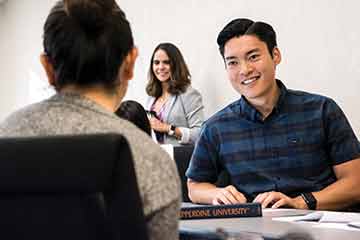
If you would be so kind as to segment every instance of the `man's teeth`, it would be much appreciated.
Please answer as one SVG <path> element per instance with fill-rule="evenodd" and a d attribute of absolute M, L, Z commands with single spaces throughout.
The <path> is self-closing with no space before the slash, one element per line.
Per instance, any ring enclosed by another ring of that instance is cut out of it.
<path fill-rule="evenodd" d="M 242 83 L 246 85 L 251 83 L 255 81 L 257 78 L 255 77 L 253 78 L 251 78 L 243 81 Z"/>

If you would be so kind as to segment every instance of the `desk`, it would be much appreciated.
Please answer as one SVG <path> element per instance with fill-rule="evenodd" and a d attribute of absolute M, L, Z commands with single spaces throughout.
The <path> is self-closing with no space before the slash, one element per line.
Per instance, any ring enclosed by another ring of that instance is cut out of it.
<path fill-rule="evenodd" d="M 267 238 L 276 239 L 289 232 L 300 231 L 304 231 L 310 234 L 315 240 L 337 240 L 360 239 L 360 231 L 351 231 L 336 229 L 323 228 L 313 227 L 317 223 L 307 222 L 299 222 L 295 223 L 291 222 L 283 222 L 272 220 L 272 217 L 288 216 L 298 214 L 306 214 L 312 211 L 302 210 L 289 209 L 287 212 L 282 209 L 277 212 L 270 212 L 264 211 L 263 217 L 242 218 L 214 219 L 188 220 L 180 220 L 180 232 L 189 235 L 192 233 L 207 232 L 211 233 L 216 231 L 216 229 L 221 228 L 227 232 L 232 233 L 239 233 L 243 232 L 259 234 Z"/>

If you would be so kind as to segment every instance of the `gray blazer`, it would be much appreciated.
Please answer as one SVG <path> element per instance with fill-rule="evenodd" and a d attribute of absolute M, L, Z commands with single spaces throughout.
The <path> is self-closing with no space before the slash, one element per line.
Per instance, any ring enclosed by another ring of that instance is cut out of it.
<path fill-rule="evenodd" d="M 170 99 L 167 101 L 164 114 L 165 118 L 165 122 L 175 126 L 179 128 L 182 134 L 182 138 L 178 140 L 173 136 L 165 135 L 164 143 L 167 144 L 179 145 L 180 144 L 194 144 L 198 138 L 200 131 L 201 126 L 204 121 L 204 107 L 202 102 L 202 98 L 199 92 L 195 89 L 189 86 L 185 92 L 179 95 L 172 95 Z M 146 105 L 146 109 L 150 110 L 153 104 L 156 99 L 153 97 L 149 97 Z"/>

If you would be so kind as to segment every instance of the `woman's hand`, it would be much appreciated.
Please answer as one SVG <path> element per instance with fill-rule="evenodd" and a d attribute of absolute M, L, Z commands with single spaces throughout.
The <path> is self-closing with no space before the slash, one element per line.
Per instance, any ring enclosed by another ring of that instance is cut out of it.
<path fill-rule="evenodd" d="M 161 121 L 154 117 L 151 117 L 150 120 L 150 124 L 152 129 L 158 132 L 162 132 L 167 133 L 169 131 L 170 125 Z"/>

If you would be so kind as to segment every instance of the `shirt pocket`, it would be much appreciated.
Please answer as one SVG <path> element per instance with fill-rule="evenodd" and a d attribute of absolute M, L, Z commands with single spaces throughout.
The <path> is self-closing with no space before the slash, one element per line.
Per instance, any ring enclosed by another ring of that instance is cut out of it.
<path fill-rule="evenodd" d="M 315 179 L 324 171 L 328 169 L 327 158 L 327 154 L 323 145 L 323 142 L 321 132 L 316 130 L 297 133 L 292 133 L 288 134 L 287 139 L 287 160 L 289 165 L 289 169 L 292 169 L 295 176 L 297 175 L 302 178 L 311 179 Z"/>

